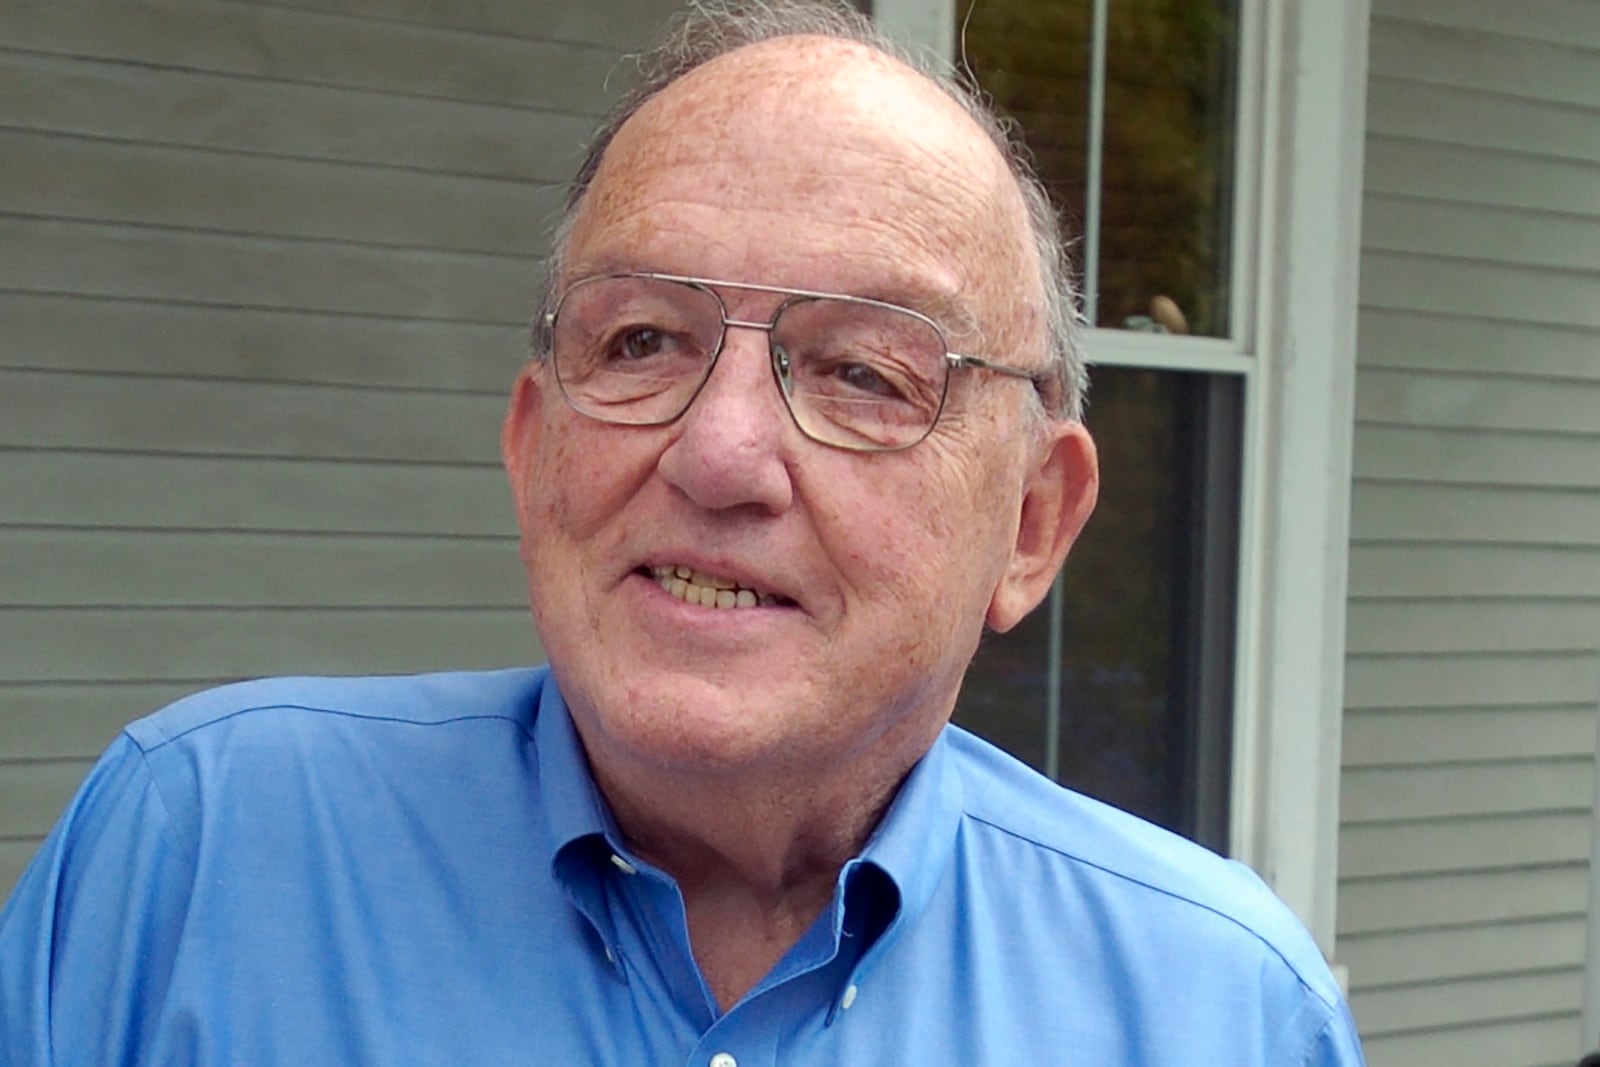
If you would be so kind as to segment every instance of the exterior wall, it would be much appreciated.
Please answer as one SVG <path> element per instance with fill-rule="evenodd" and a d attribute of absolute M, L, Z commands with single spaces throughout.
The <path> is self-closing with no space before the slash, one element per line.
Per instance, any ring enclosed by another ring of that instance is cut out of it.
<path fill-rule="evenodd" d="M 1442 1063 L 1515 1067 L 1574 1063 L 1580 1050 L 1600 648 L 1600 7 L 1585 0 L 1514 6 L 1483 0 L 1375 0 L 1371 30 L 1338 906 L 1339 957 L 1349 968 L 1354 1009 L 1373 1067 Z"/>
<path fill-rule="evenodd" d="M 0 542 L 0 898 L 5 894 L 93 758 L 122 723 L 208 682 L 282 671 L 353 673 L 500 665 L 537 660 L 496 443 L 506 390 L 525 354 L 524 323 L 550 217 L 622 52 L 648 39 L 672 4 L 654 0 L 532 5 L 498 0 L 443 5 L 419 0 L 302 0 L 285 4 L 195 0 L 55 0 L 0 4 Z"/>

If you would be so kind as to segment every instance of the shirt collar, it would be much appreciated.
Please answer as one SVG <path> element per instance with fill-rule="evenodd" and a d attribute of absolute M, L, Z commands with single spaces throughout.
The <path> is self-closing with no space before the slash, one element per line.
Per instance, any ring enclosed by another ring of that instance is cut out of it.
<path fill-rule="evenodd" d="M 841 933 L 867 937 L 869 944 L 862 966 L 878 955 L 926 908 L 952 860 L 962 803 L 961 780 L 949 760 L 947 727 L 909 773 L 862 852 L 841 870 L 831 914 L 835 944 Z M 552 874 L 580 899 L 590 895 L 574 883 L 578 867 L 602 860 L 602 850 L 622 852 L 622 836 L 589 771 L 587 759 L 553 675 L 547 676 L 534 726 L 541 795 L 550 836 Z M 587 912 L 598 922 L 593 902 L 575 900 Z"/>
<path fill-rule="evenodd" d="M 961 782 L 948 756 L 947 729 L 940 733 L 931 748 L 909 773 L 859 858 L 846 865 L 839 882 L 842 895 L 857 866 L 870 864 L 886 874 L 898 895 L 898 907 L 889 922 L 887 932 L 870 955 L 875 955 L 925 909 L 952 861 L 962 804 Z"/>
<path fill-rule="evenodd" d="M 550 834 L 552 861 L 572 842 L 598 835 L 621 842 L 613 819 L 590 774 L 585 753 L 572 722 L 568 708 L 552 674 L 546 676 L 534 729 L 542 804 Z"/>

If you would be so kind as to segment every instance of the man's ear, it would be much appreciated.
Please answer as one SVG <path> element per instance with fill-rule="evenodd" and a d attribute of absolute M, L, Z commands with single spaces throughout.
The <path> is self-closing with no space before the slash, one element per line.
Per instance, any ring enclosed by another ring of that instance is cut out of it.
<path fill-rule="evenodd" d="M 541 381 L 541 365 L 535 361 L 527 364 L 519 374 L 514 384 L 502 427 L 501 440 L 502 461 L 509 480 L 519 524 L 525 529 L 530 503 L 528 497 L 531 467 L 535 459 L 543 421 L 543 391 Z"/>
<path fill-rule="evenodd" d="M 1056 573 L 1093 510 L 1098 493 L 1098 463 L 1094 443 L 1084 426 L 1078 421 L 1053 425 L 1025 485 L 1016 538 L 1009 564 L 993 594 L 985 621 L 998 633 L 1010 630 L 1047 595 Z"/>

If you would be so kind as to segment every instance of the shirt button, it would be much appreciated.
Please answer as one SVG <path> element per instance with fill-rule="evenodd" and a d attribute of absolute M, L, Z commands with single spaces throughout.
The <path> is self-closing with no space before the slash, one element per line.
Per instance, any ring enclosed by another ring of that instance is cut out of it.
<path fill-rule="evenodd" d="M 709 1067 L 737 1067 L 737 1061 L 730 1053 L 722 1052 L 712 1056 L 709 1062 Z"/>
<path fill-rule="evenodd" d="M 612 854 L 610 858 L 612 863 L 625 874 L 632 875 L 637 873 L 637 868 L 627 860 L 616 854 Z"/>
<path fill-rule="evenodd" d="M 844 990 L 841 1000 L 840 1005 L 843 1010 L 848 1010 L 855 1002 L 858 992 L 858 988 L 855 984 L 851 984 Z"/>

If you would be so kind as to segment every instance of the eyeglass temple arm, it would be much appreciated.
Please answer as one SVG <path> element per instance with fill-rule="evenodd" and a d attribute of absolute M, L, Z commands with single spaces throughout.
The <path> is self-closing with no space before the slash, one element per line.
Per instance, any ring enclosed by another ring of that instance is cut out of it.
<path fill-rule="evenodd" d="M 1044 381 L 1044 376 L 1038 372 L 990 361 L 980 357 L 949 353 L 948 358 L 952 368 L 972 368 L 992 371 L 1018 378 L 1039 382 Z"/>
<path fill-rule="evenodd" d="M 980 357 L 948 353 L 947 360 L 952 369 L 969 368 L 990 371 L 1031 382 L 1047 409 L 1053 411 L 1054 407 L 1052 383 L 1054 377 L 1046 372 L 1030 370 L 988 360 Z"/>

